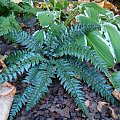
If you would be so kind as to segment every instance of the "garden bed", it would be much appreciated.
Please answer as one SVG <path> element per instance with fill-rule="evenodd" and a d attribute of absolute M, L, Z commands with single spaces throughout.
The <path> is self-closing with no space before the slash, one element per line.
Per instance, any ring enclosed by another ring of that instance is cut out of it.
<path fill-rule="evenodd" d="M 6 10 L 11 10 L 7 13 L 1 12 L 0 25 L 2 26 L 0 32 L 0 54 L 6 60 L 1 59 L 2 63 L 5 63 L 7 67 L 1 70 L 2 72 L 0 76 L 1 83 L 5 81 L 10 82 L 17 90 L 10 113 L 9 119 L 12 120 L 87 120 L 91 119 L 100 120 L 120 120 L 120 115 L 119 103 L 120 99 L 120 82 L 119 76 L 120 68 L 119 39 L 120 34 L 119 11 L 112 3 L 112 9 L 110 8 L 114 13 L 106 9 L 101 8 L 97 4 L 93 3 L 80 4 L 79 8 L 77 2 L 62 2 L 40 3 L 36 2 L 32 4 L 28 2 L 18 3 L 20 4 L 10 3 L 7 0 L 6 4 L 0 2 L 0 5 Z"/>

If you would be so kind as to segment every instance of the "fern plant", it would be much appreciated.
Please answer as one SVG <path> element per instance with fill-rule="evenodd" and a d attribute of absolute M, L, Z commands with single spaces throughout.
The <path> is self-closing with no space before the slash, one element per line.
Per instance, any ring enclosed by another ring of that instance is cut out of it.
<path fill-rule="evenodd" d="M 24 1 L 18 4 L 15 3 L 10 1 L 11 0 L 1 0 L 0 3 L 0 36 L 3 35 L 9 34 L 7 33 L 10 32 L 14 29 L 21 30 L 21 26 L 18 24 L 25 21 L 32 17 L 35 17 L 38 11 L 40 11 L 40 10 L 30 5 L 30 3 L 26 2 L 24 2 Z"/>
<path fill-rule="evenodd" d="M 94 90 L 99 94 L 103 96 L 107 101 L 113 103 L 113 104 L 117 103 L 116 99 L 112 95 L 112 86 L 108 85 L 106 80 L 103 76 L 99 71 L 99 70 L 103 72 L 106 76 L 111 77 L 107 69 L 107 66 L 103 59 L 89 46 L 79 45 L 76 42 L 79 37 L 83 36 L 88 33 L 94 29 L 98 29 L 101 27 L 97 24 L 93 25 L 82 25 L 76 24 L 78 25 L 71 26 L 69 29 L 61 27 L 61 29 L 57 30 L 57 33 L 54 33 L 50 27 L 47 31 L 39 31 L 35 34 L 31 35 L 23 31 L 22 32 L 15 30 L 8 34 L 13 42 L 20 44 L 23 48 L 23 49 L 10 54 L 6 60 L 6 64 L 8 65 L 7 69 L 3 71 L 0 75 L 0 83 L 5 82 L 3 81 L 8 81 L 13 82 L 11 81 L 17 80 L 17 76 L 25 73 L 23 72 L 27 72 L 27 76 L 21 81 L 27 83 L 27 87 L 22 95 L 16 95 L 11 109 L 10 116 L 10 120 L 12 120 L 21 109 L 23 105 L 26 105 L 26 109 L 29 110 L 37 103 L 48 90 L 48 88 L 52 82 L 52 78 L 55 78 L 57 75 L 57 78 L 70 95 L 73 97 L 76 104 L 90 119 L 92 119 L 88 109 L 85 104 L 84 92 L 82 91 L 82 87 L 81 83 L 82 79 Z M 80 74 L 80 80 L 75 76 Z M 95 66 L 91 68 L 90 65 L 91 63 Z M 61 26 L 63 25 L 58 25 Z"/>

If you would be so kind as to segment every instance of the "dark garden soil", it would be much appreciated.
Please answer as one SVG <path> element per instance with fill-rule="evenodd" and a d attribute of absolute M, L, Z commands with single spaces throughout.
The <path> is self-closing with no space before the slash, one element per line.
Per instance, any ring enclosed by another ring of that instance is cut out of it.
<path fill-rule="evenodd" d="M 43 98 L 32 110 L 27 112 L 24 107 L 20 112 L 19 112 L 15 120 L 88 120 L 88 119 L 84 113 L 80 111 L 74 103 L 73 99 L 71 98 L 70 97 L 60 84 L 59 80 L 55 79 L 54 79 L 48 92 Z M 83 89 L 85 93 L 86 103 L 89 108 L 92 115 L 95 120 L 114 120 L 114 118 L 112 118 L 112 112 L 109 108 L 108 110 L 108 105 L 104 105 L 101 110 L 101 112 L 100 112 L 97 110 L 98 102 L 103 102 L 105 101 L 102 97 L 91 90 L 92 89 L 86 86 L 88 85 L 84 84 L 83 85 Z M 7 44 L 2 42 L 2 38 L 0 38 L 0 54 L 4 55 L 5 54 L 9 54 L 11 50 L 12 52 L 14 49 L 13 47 Z M 24 90 L 26 86 L 26 85 L 22 83 L 22 85 L 19 81 L 15 83 L 12 84 L 15 85 L 17 88 L 17 93 L 22 93 Z M 120 111 L 119 107 L 111 105 L 109 105 L 117 115 L 120 115 Z M 117 64 L 118 69 L 120 68 Z M 118 119 L 120 120 L 120 118 Z"/>
<path fill-rule="evenodd" d="M 74 102 L 72 98 L 70 98 L 70 94 L 69 96 L 66 91 L 65 92 L 62 86 L 61 86 L 59 81 L 55 79 L 52 84 L 50 88 L 48 93 L 44 97 L 32 110 L 28 112 L 24 109 L 19 113 L 16 119 L 17 120 L 88 120 L 85 114 L 78 109 Z M 114 120 L 111 116 L 111 112 L 106 105 L 104 105 L 101 112 L 100 113 L 97 109 L 98 102 L 100 101 L 104 102 L 105 101 L 102 97 L 98 95 L 89 88 L 88 88 L 86 84 L 83 84 L 83 89 L 85 93 L 86 102 L 89 106 L 90 111 L 95 120 Z M 112 105 L 109 106 L 112 107 L 116 114 L 120 114 L 120 108 Z M 26 86 L 24 85 L 19 85 L 17 86 L 18 92 L 22 92 L 23 86 Z"/>

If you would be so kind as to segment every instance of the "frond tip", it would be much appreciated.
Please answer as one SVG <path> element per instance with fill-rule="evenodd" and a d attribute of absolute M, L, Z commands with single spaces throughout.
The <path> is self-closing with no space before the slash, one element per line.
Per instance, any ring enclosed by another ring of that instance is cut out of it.
<path fill-rule="evenodd" d="M 71 68 L 68 63 L 62 60 L 58 61 L 57 62 L 57 75 L 59 78 L 61 82 L 61 84 L 63 84 L 65 89 L 66 89 L 71 96 L 72 97 L 75 99 L 75 102 L 78 107 L 84 112 L 85 112 L 86 115 L 90 118 L 91 118 L 91 116 L 87 107 L 85 104 L 84 93 L 85 92 L 81 91 L 82 86 L 80 85 L 80 81 L 78 81 L 78 80 L 74 78 L 74 74 L 72 70 L 71 69 Z"/>
<path fill-rule="evenodd" d="M 85 81 L 83 82 L 85 82 L 90 86 L 91 86 L 93 90 L 99 94 L 101 94 L 101 96 L 105 98 L 107 101 L 113 103 L 111 104 L 115 104 L 118 103 L 114 97 L 112 96 L 112 92 L 111 88 L 113 88 L 105 82 L 107 82 L 105 78 L 103 77 L 101 73 L 98 72 L 95 68 L 91 68 L 84 62 L 80 62 L 76 60 L 69 60 L 71 65 L 69 66 L 73 67 L 73 68 L 76 73 L 77 74 L 81 76 L 79 77 Z"/>
<path fill-rule="evenodd" d="M 50 77 L 47 73 L 48 72 L 43 71 L 39 71 L 35 77 L 35 79 L 33 83 L 32 82 L 33 87 L 33 91 L 31 91 L 31 94 L 28 101 L 27 102 L 26 109 L 29 110 L 36 105 L 36 104 L 48 90 L 48 85 L 49 87 L 52 82 L 51 78 Z M 33 93 L 35 94 L 32 94 Z"/>
<path fill-rule="evenodd" d="M 32 86 L 28 86 L 22 95 L 16 95 L 14 98 L 14 99 L 11 110 L 10 111 L 10 120 L 13 120 L 17 113 L 19 112 L 23 105 L 25 105 L 25 104 L 27 101 L 30 95 L 32 90 Z"/>
<path fill-rule="evenodd" d="M 23 74 L 24 71 L 28 71 L 30 67 L 35 65 L 39 63 L 41 61 L 45 60 L 44 57 L 43 57 L 40 55 L 36 53 L 37 54 L 29 52 L 27 53 L 25 53 L 23 57 L 23 54 L 21 58 L 21 54 L 19 59 L 19 56 L 18 54 L 15 55 L 18 55 L 18 56 L 15 57 L 18 57 L 16 61 L 17 62 L 9 66 L 8 67 L 5 71 L 1 72 L 3 73 L 1 74 L 0 75 L 1 80 L 0 80 L 1 82 L 6 81 L 10 81 L 10 82 L 14 79 L 12 78 L 16 79 L 17 78 L 17 74 L 19 75 Z"/>

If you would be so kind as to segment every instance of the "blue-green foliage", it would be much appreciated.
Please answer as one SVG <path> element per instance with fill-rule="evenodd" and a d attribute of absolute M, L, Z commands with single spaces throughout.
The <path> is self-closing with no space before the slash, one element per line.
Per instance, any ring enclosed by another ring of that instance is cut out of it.
<path fill-rule="evenodd" d="M 76 59 L 70 58 L 72 59 L 67 60 L 69 61 L 69 64 L 73 69 L 77 75 L 81 75 L 80 76 L 81 81 L 83 78 L 84 82 L 85 82 L 89 85 L 88 86 L 92 87 L 92 89 L 103 97 L 108 101 L 114 104 L 118 102 L 116 100 L 112 95 L 112 88 L 108 83 L 107 85 L 107 80 L 104 78 L 102 74 L 98 72 L 95 68 L 91 67 L 89 67 L 88 63 L 87 65 L 85 61 L 83 62 L 81 62 Z"/>
<path fill-rule="evenodd" d="M 90 119 L 91 118 L 89 112 L 89 111 L 85 104 L 84 103 L 85 99 L 84 98 L 84 92 L 82 90 L 82 86 L 80 85 L 80 81 L 78 80 L 74 77 L 75 75 L 74 70 L 73 72 L 69 64 L 64 60 L 58 60 L 60 61 L 56 61 L 57 73 L 57 78 L 58 76 L 61 82 L 61 84 L 63 84 L 65 89 L 66 89 L 71 96 L 72 97 L 75 99 L 76 106 L 77 104 L 79 108 L 81 108 L 82 111 L 86 113 L 87 117 L 88 115 Z"/>
<path fill-rule="evenodd" d="M 92 89 L 101 94 L 106 100 L 110 102 L 115 103 L 115 99 L 111 93 L 111 86 L 106 84 L 106 80 L 95 68 L 97 68 L 103 72 L 109 77 L 109 73 L 107 69 L 107 66 L 102 58 L 98 56 L 96 52 L 90 49 L 90 47 L 83 46 L 77 45 L 76 41 L 79 37 L 84 35 L 90 31 L 94 29 L 101 27 L 97 25 L 75 25 L 69 29 L 61 29 L 58 31 L 59 35 L 54 34 L 51 30 L 45 31 L 44 38 L 36 39 L 34 35 L 31 35 L 23 31 L 22 32 L 18 31 L 14 31 L 9 34 L 10 38 L 16 43 L 22 45 L 24 49 L 10 54 L 6 60 L 7 65 L 8 63 L 8 68 L 0 74 L 0 82 L 16 80 L 18 75 L 21 75 L 27 72 L 27 76 L 25 78 L 22 82 L 26 82 L 27 86 L 23 94 L 15 97 L 11 110 L 10 115 L 10 120 L 13 120 L 18 111 L 22 108 L 22 105 L 26 105 L 26 109 L 28 110 L 34 106 L 42 97 L 48 90 L 48 86 L 52 83 L 52 78 L 55 78 L 56 74 L 61 83 L 68 92 L 74 99 L 77 106 L 84 112 L 85 112 L 88 117 L 91 118 L 89 111 L 84 102 L 85 101 L 84 94 L 82 90 L 81 80 L 78 80 L 75 76 L 80 74 L 80 78 L 84 80 L 90 86 L 92 86 Z M 91 69 L 84 61 L 88 62 L 90 65 L 91 63 L 96 67 Z"/>

